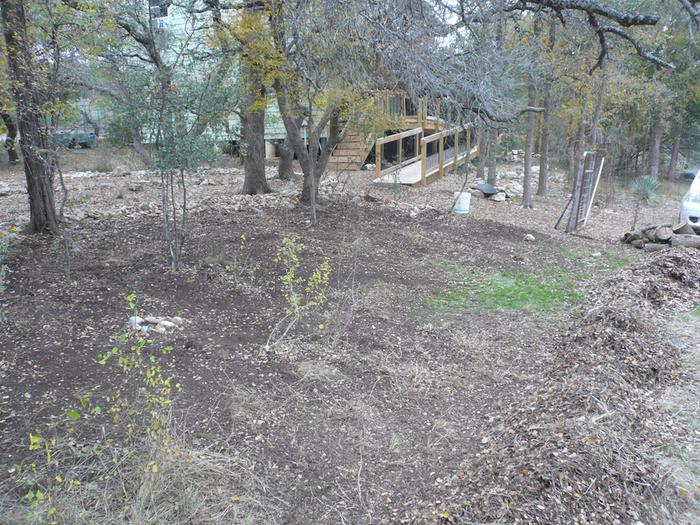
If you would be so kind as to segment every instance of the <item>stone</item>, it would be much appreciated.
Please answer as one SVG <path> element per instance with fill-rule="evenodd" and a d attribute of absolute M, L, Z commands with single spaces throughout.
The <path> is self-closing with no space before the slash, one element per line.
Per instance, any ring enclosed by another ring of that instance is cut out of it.
<path fill-rule="evenodd" d="M 164 319 L 163 317 L 148 316 L 144 318 L 144 321 L 151 324 L 157 324 L 161 323 Z"/>
<path fill-rule="evenodd" d="M 527 234 L 524 236 L 524 240 L 529 242 L 533 242 L 537 239 L 531 234 Z"/>
<path fill-rule="evenodd" d="M 153 330 L 158 333 L 163 334 L 167 333 L 166 332 L 166 328 L 162 326 L 158 325 Z"/>
<path fill-rule="evenodd" d="M 5 196 L 10 194 L 11 192 L 10 186 L 2 184 L 4 185 L 0 185 L 0 196 Z"/>
<path fill-rule="evenodd" d="M 170 317 L 168 320 L 178 326 L 182 326 L 183 322 L 183 320 L 181 317 L 175 316 L 174 317 Z"/>
<path fill-rule="evenodd" d="M 485 197 L 484 193 L 479 190 L 475 189 L 470 189 L 469 192 L 470 193 L 476 197 L 481 197 L 481 198 Z"/>
<path fill-rule="evenodd" d="M 483 183 L 476 185 L 471 188 L 481 191 L 485 196 L 491 196 L 499 193 L 498 189 L 492 185 L 487 183 Z"/>
<path fill-rule="evenodd" d="M 132 328 L 137 329 L 141 327 L 139 326 L 143 323 L 144 319 L 138 316 L 133 316 L 129 318 L 128 325 Z"/>
<path fill-rule="evenodd" d="M 591 257 L 598 258 L 602 256 L 603 255 L 599 252 L 595 252 L 591 254 Z"/>
<path fill-rule="evenodd" d="M 489 200 L 491 200 L 495 202 L 504 202 L 506 199 L 506 194 L 503 192 L 499 192 L 489 197 Z"/>
<path fill-rule="evenodd" d="M 177 327 L 177 325 L 167 320 L 163 320 L 158 323 L 157 327 L 162 327 L 166 329 L 173 329 Z"/>

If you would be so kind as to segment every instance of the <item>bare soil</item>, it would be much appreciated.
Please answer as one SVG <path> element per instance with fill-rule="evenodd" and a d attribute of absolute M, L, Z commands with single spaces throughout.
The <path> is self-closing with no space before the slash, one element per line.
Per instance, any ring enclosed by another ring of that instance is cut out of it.
<path fill-rule="evenodd" d="M 11 466 L 27 457 L 27 436 L 34 429 L 64 415 L 86 391 L 104 395 L 115 387 L 115 376 L 97 363 L 97 354 L 111 348 L 131 314 L 124 297 L 133 291 L 141 315 L 182 316 L 184 329 L 155 338 L 175 348 L 164 365 L 183 385 L 175 401 L 177 423 L 201 448 L 246 458 L 267 488 L 255 497 L 269 502 L 270 523 L 465 523 L 473 517 L 496 518 L 496 507 L 460 515 L 477 492 L 468 482 L 486 443 L 503 424 L 503 414 L 530 398 L 542 382 L 542 372 L 557 368 L 565 335 L 583 314 L 580 306 L 564 304 L 550 311 L 497 309 L 477 304 L 469 308 L 445 309 L 430 299 L 462 285 L 466 274 L 475 288 L 483 277 L 503 272 L 539 275 L 550 271 L 574 277 L 587 304 L 625 268 L 645 263 L 649 256 L 619 243 L 619 236 L 631 225 L 632 205 L 621 190 L 607 207 L 595 207 L 588 227 L 578 236 L 566 235 L 552 228 L 567 199 L 564 184 L 555 184 L 550 197 L 536 199 L 536 210 L 523 210 L 515 202 L 498 203 L 474 198 L 469 216 L 448 213 L 462 179 L 453 173 L 427 188 L 372 188 L 366 171 L 340 175 L 324 187 L 318 226 L 310 225 L 308 209 L 297 203 L 298 182 L 271 181 L 276 194 L 254 197 L 236 195 L 242 184 L 240 169 L 219 167 L 190 176 L 191 211 L 183 269 L 177 274 L 167 270 L 156 179 L 136 171 L 72 174 L 67 166 L 65 179 L 70 193 L 66 208 L 69 235 L 57 239 L 17 236 L 10 248 L 8 288 L 0 298 L 0 473 L 9 484 Z M 303 242 L 302 267 L 307 272 L 329 256 L 332 270 L 328 304 L 299 323 L 284 341 L 265 350 L 270 330 L 284 314 L 286 300 L 275 255 L 286 235 Z M 14 192 L 0 199 L 0 229 L 8 230 L 27 209 L 20 172 L 0 174 Z M 589 518 L 561 514 L 538 522 L 520 508 L 502 518 L 527 523 L 634 523 L 630 516 Z M 642 209 L 641 222 L 673 221 L 681 186 L 670 188 L 662 204 Z M 663 454 L 660 443 L 638 443 L 647 452 Z M 700 300 L 695 291 L 685 299 L 690 311 Z M 653 404 L 663 384 L 649 392 Z M 700 490 L 688 487 L 696 499 Z"/>

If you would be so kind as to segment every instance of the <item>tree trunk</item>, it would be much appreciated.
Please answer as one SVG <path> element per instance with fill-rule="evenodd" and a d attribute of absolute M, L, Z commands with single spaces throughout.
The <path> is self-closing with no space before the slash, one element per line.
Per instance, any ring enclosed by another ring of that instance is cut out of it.
<path fill-rule="evenodd" d="M 672 225 L 672 232 L 675 234 L 695 234 L 694 229 L 690 225 L 687 220 L 682 222 Z"/>
<path fill-rule="evenodd" d="M 649 158 L 649 175 L 652 179 L 657 180 L 659 174 L 660 154 L 662 134 L 662 121 L 660 112 L 658 110 L 655 115 L 652 125 L 650 141 Z"/>
<path fill-rule="evenodd" d="M 264 86 L 256 72 L 243 59 L 241 73 L 244 79 L 247 91 L 241 122 L 242 126 L 241 133 L 245 144 L 244 159 L 244 183 L 241 193 L 246 195 L 263 194 L 272 192 L 267 182 L 265 174 L 265 141 L 264 137 L 265 125 L 266 92 Z"/>
<path fill-rule="evenodd" d="M 533 208 L 532 197 L 531 178 L 532 158 L 533 152 L 536 114 L 533 112 L 528 112 L 528 118 L 526 142 L 524 165 L 523 193 L 522 206 L 526 208 Z M 528 87 L 528 106 L 533 108 L 536 104 L 535 96 L 536 96 L 534 81 L 531 80 Z"/>
<path fill-rule="evenodd" d="M 583 162 L 583 153 L 585 149 L 585 126 L 582 119 L 579 124 L 578 130 L 578 134 L 575 145 L 574 154 L 574 168 L 572 180 L 574 184 L 579 174 L 582 170 Z"/>
<path fill-rule="evenodd" d="M 549 126 L 552 104 L 551 99 L 552 85 L 548 83 L 545 92 L 543 104 L 544 111 L 542 119 L 540 142 L 541 149 L 540 152 L 540 164 L 537 193 L 538 196 L 546 196 L 547 192 L 548 167 L 549 159 Z"/>
<path fill-rule="evenodd" d="M 668 169 L 666 175 L 667 180 L 676 180 L 677 176 L 677 168 L 681 138 L 681 133 L 677 132 L 672 145 L 670 160 Z"/>
<path fill-rule="evenodd" d="M 19 157 L 17 153 L 15 145 L 17 136 L 17 127 L 11 114 L 7 112 L 0 112 L 0 117 L 3 121 L 7 130 L 7 138 L 4 145 L 8 153 L 9 161 L 12 164 L 17 164 L 19 161 Z"/>
<path fill-rule="evenodd" d="M 605 92 L 607 81 L 607 75 L 604 62 L 601 66 L 602 72 L 600 82 L 598 89 L 596 104 L 591 124 L 590 139 L 590 144 L 592 148 L 596 148 L 598 144 L 598 129 L 603 109 Z"/>
<path fill-rule="evenodd" d="M 290 180 L 294 174 L 293 167 L 294 150 L 289 138 L 285 137 L 284 141 L 280 148 L 280 152 L 278 168 L 278 178 L 286 181 Z"/>
<path fill-rule="evenodd" d="M 568 182 L 571 186 L 575 180 L 576 154 L 576 149 L 577 133 L 573 116 L 571 116 L 569 120 L 569 127 L 568 162 Z"/>
<path fill-rule="evenodd" d="M 479 155 L 477 165 L 476 178 L 483 181 L 485 178 L 485 174 L 486 160 L 488 152 L 488 140 L 486 132 L 481 129 L 481 126 L 478 131 Z"/>
<path fill-rule="evenodd" d="M 29 228 L 31 232 L 54 233 L 58 232 L 58 220 L 55 208 L 53 185 L 54 165 L 50 160 L 49 139 L 37 92 L 34 53 L 29 40 L 23 0 L 5 0 L 2 4 L 2 22 L 6 45 L 6 50 L 13 95 L 17 109 L 20 138 L 20 147 L 23 158 L 30 208 L 30 221 Z"/>
<path fill-rule="evenodd" d="M 694 234 L 688 235 L 683 234 L 679 235 L 674 235 L 671 239 L 671 245 L 675 247 L 678 246 L 682 246 L 692 248 L 700 248 L 700 236 Z"/>
<path fill-rule="evenodd" d="M 487 181 L 489 184 L 496 185 L 497 181 L 497 161 L 498 139 L 498 132 L 496 128 L 489 128 L 489 145 L 487 161 Z"/>

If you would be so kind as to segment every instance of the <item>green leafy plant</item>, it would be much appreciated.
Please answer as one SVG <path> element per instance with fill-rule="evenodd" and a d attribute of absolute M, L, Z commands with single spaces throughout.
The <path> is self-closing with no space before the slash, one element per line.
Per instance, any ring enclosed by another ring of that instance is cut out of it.
<path fill-rule="evenodd" d="M 306 278 L 300 275 L 301 257 L 303 246 L 298 240 L 290 236 L 285 236 L 275 258 L 275 262 L 281 265 L 284 270 L 280 280 L 283 284 L 285 302 L 284 315 L 271 331 L 266 344 L 267 349 L 282 341 L 302 316 L 318 308 L 326 302 L 326 291 L 329 284 L 331 269 L 329 258 L 325 257 L 320 265 L 312 270 Z"/>
<path fill-rule="evenodd" d="M 647 205 L 658 201 L 661 195 L 661 183 L 657 180 L 649 176 L 645 176 L 637 179 L 633 182 L 631 189 L 632 192 L 635 197 L 635 208 L 633 220 L 632 229 L 635 229 L 638 217 L 639 208 L 643 204 Z"/>
<path fill-rule="evenodd" d="M 158 347 L 151 341 L 135 333 L 123 333 L 115 337 L 116 344 L 108 351 L 98 355 L 98 364 L 112 368 L 115 373 L 133 377 L 139 385 L 134 396 L 128 396 L 120 387 L 104 397 L 105 407 L 97 403 L 99 397 L 91 392 L 80 395 L 78 404 L 67 409 L 63 420 L 46 430 L 38 428 L 29 434 L 27 448 L 32 454 L 31 462 L 25 467 L 15 464 L 14 475 L 17 487 L 23 487 L 28 510 L 27 518 L 31 522 L 53 524 L 58 523 L 55 499 L 79 487 L 82 481 L 73 474 L 73 467 L 58 460 L 65 450 L 74 447 L 73 441 L 77 424 L 104 415 L 112 416 L 101 423 L 103 436 L 84 449 L 91 452 L 98 461 L 109 455 L 114 465 L 134 454 L 130 449 L 117 447 L 108 435 L 118 432 L 120 426 L 126 428 L 128 437 L 136 438 L 133 442 L 143 442 L 143 436 L 148 446 L 141 468 L 151 475 L 157 475 L 160 469 L 158 459 L 165 454 L 179 454 L 171 445 L 170 414 L 174 392 L 180 390 L 180 384 L 163 372 L 160 359 L 172 351 L 170 346 Z M 125 298 L 133 315 L 138 315 L 135 294 L 130 294 Z M 111 424 L 113 432 L 108 431 Z"/>

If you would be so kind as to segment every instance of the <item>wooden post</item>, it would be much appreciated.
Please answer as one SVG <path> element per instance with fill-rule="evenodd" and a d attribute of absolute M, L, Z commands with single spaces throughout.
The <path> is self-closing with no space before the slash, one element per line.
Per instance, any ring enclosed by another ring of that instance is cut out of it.
<path fill-rule="evenodd" d="M 399 166 L 400 166 L 402 162 L 403 150 L 403 139 L 400 138 L 398 141 L 398 158 Z"/>
<path fill-rule="evenodd" d="M 376 143 L 375 152 L 375 178 L 377 178 L 381 177 L 381 157 L 382 145 L 378 142 Z"/>
<path fill-rule="evenodd" d="M 422 137 L 422 133 L 419 133 L 415 135 L 415 143 L 414 156 L 416 156 L 417 157 L 420 153 L 420 142 Z"/>
<path fill-rule="evenodd" d="M 422 145 L 421 152 L 421 185 L 426 186 L 427 160 L 427 143 L 421 140 L 421 147 Z"/>
<path fill-rule="evenodd" d="M 441 178 L 444 174 L 444 135 L 445 134 L 441 133 L 439 139 L 439 175 Z"/>

